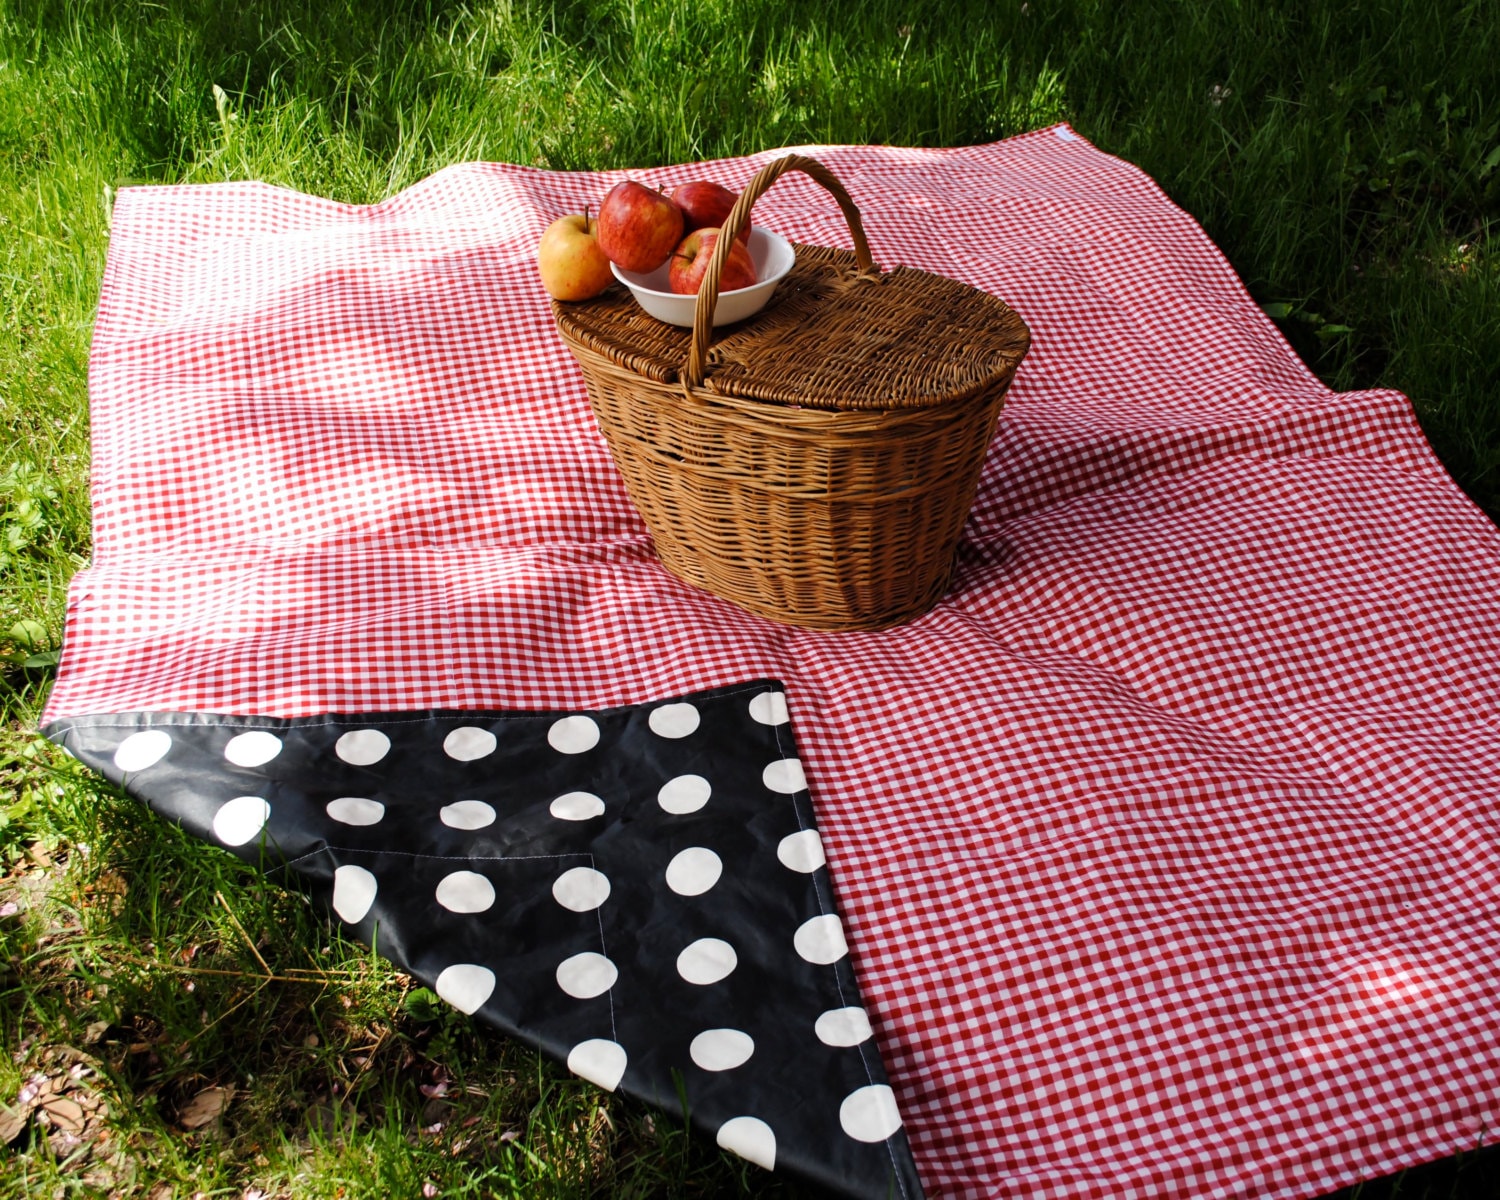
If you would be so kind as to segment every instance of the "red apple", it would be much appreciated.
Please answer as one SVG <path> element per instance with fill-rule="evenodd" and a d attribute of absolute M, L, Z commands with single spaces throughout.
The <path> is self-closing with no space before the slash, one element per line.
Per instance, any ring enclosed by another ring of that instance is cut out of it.
<path fill-rule="evenodd" d="M 617 184 L 607 195 L 600 207 L 598 239 L 600 247 L 608 258 L 622 269 L 635 272 L 651 272 L 664 262 L 683 235 L 683 214 L 676 204 L 662 192 L 633 181 Z"/>
<path fill-rule="evenodd" d="M 544 231 L 537 252 L 538 270 L 547 293 L 557 300 L 570 301 L 589 299 L 600 294 L 613 280 L 608 260 L 599 246 L 597 237 L 598 221 L 589 219 L 586 209 L 583 214 L 571 214 L 557 219 Z"/>
<path fill-rule="evenodd" d="M 673 252 L 669 273 L 669 287 L 672 292 L 680 294 L 697 294 L 710 262 L 720 231 L 716 229 L 700 229 L 689 233 Z M 736 239 L 723 268 L 719 286 L 720 294 L 755 285 L 758 279 L 754 264 L 746 247 Z"/>
<path fill-rule="evenodd" d="M 704 228 L 720 229 L 738 199 L 736 194 L 719 184 L 707 181 L 693 181 L 676 186 L 670 197 L 683 211 L 686 231 Z M 750 231 L 749 221 L 736 239 L 747 245 Z"/>

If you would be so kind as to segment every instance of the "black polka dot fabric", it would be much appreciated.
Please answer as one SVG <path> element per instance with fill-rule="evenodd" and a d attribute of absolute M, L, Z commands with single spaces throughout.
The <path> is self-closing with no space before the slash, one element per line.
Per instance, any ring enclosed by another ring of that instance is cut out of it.
<path fill-rule="evenodd" d="M 73 754 L 194 833 L 317 893 L 343 925 L 461 1010 L 534 1045 L 592 1083 L 680 1113 L 685 1095 L 692 1123 L 720 1146 L 768 1169 L 783 1170 L 852 1197 L 921 1196 L 901 1121 L 855 981 L 782 691 L 776 682 L 760 681 L 641 705 L 593 712 L 409 712 L 284 719 L 173 713 L 71 717 L 46 730 Z"/>

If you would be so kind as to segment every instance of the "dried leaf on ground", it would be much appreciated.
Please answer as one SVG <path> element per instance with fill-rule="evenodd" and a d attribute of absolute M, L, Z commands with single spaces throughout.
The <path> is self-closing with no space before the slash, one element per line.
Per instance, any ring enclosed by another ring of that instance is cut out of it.
<path fill-rule="evenodd" d="M 211 1086 L 201 1090 L 179 1111 L 178 1122 L 184 1129 L 195 1130 L 207 1125 L 221 1116 L 234 1096 L 236 1090 L 231 1086 Z"/>
<path fill-rule="evenodd" d="M 0 1104 L 0 1145 L 5 1145 L 16 1139 L 25 1129 L 32 1110 L 31 1106 L 22 1106 L 15 1108 Z"/>
<path fill-rule="evenodd" d="M 81 1134 L 85 1124 L 85 1109 L 76 1101 L 64 1096 L 51 1096 L 41 1102 L 39 1107 L 46 1112 L 52 1126 L 64 1133 Z"/>
<path fill-rule="evenodd" d="M 10 1105 L 0 1104 L 0 1144 L 7 1144 L 19 1137 L 32 1121 L 44 1131 L 55 1155 L 80 1169 L 89 1159 L 93 1143 L 104 1136 L 104 1123 L 109 1111 L 100 1097 L 93 1093 L 84 1081 L 95 1072 L 82 1062 L 88 1057 L 71 1047 L 50 1046 L 41 1050 L 39 1057 L 51 1071 L 31 1074 Z M 86 1143 L 90 1147 L 80 1154 L 75 1152 Z"/>

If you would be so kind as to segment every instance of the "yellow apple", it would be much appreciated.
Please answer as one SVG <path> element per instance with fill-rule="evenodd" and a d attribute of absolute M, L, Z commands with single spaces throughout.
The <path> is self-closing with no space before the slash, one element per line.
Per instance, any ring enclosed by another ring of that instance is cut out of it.
<path fill-rule="evenodd" d="M 537 250 L 538 269 L 544 286 L 550 296 L 561 301 L 585 300 L 599 295 L 613 280 L 609 262 L 597 242 L 597 220 L 590 219 L 586 210 L 580 214 L 571 214 L 558 218 L 543 233 Z"/>

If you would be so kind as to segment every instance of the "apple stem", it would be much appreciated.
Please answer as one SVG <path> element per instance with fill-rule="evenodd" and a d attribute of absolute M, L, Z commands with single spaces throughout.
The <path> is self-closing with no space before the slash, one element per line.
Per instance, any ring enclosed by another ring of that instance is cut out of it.
<path fill-rule="evenodd" d="M 586 203 L 583 214 L 585 225 L 585 233 L 587 234 L 589 230 L 589 205 Z"/>

